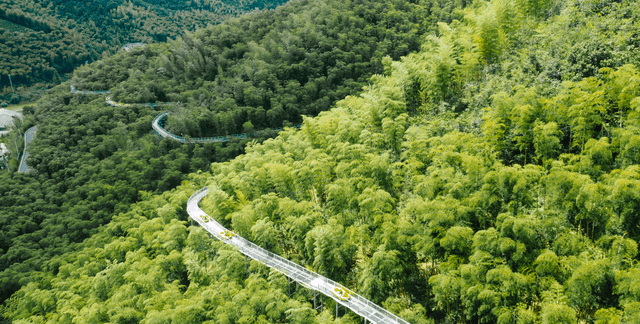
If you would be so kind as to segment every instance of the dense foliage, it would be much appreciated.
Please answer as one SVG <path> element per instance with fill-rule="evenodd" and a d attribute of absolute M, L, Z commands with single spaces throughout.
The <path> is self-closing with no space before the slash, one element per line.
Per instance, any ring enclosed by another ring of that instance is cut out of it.
<path fill-rule="evenodd" d="M 275 128 L 290 124 L 300 124 L 302 115 L 314 115 L 329 108 L 335 101 L 362 88 L 371 74 L 382 73 L 382 57 L 387 56 L 397 59 L 419 49 L 420 39 L 427 32 L 435 29 L 437 21 L 450 21 L 452 8 L 461 7 L 465 1 L 448 2 L 449 8 L 441 11 L 432 9 L 441 1 L 430 1 L 416 4 L 403 1 L 316 1 L 312 4 L 307 1 L 293 2 L 279 10 L 249 15 L 201 30 L 193 35 L 186 35 L 168 48 L 139 50 L 138 58 L 117 56 L 77 70 L 73 83 L 80 89 L 95 90 L 112 89 L 114 100 L 125 102 L 180 102 L 168 120 L 167 129 L 180 136 L 206 137 L 248 132 L 254 129 Z"/>
<path fill-rule="evenodd" d="M 640 5 L 634 1 L 571 1 L 567 2 L 494 0 L 477 2 L 465 10 L 463 20 L 439 24 L 438 36 L 426 37 L 420 51 L 398 60 L 383 59 L 384 75 L 372 76 L 362 95 L 348 97 L 315 118 L 305 118 L 301 130 L 287 129 L 276 138 L 249 145 L 244 154 L 226 163 L 213 163 L 210 173 L 195 173 L 172 192 L 147 197 L 116 217 L 72 252 L 55 258 L 5 304 L 4 316 L 16 322 L 65 322 L 352 323 L 361 321 L 351 314 L 335 320 L 332 313 L 314 313 L 309 292 L 303 288 L 289 297 L 285 279 L 253 261 L 246 271 L 241 255 L 215 242 L 196 226 L 187 226 L 184 210 L 188 196 L 206 183 L 210 192 L 201 205 L 215 219 L 260 245 L 342 283 L 413 323 L 640 323 L 639 259 L 638 255 L 640 202 L 640 70 L 636 35 L 640 30 Z"/>
<path fill-rule="evenodd" d="M 170 38 L 175 39 L 186 31 L 193 31 L 211 24 L 216 24 L 230 17 L 256 9 L 274 8 L 285 1 L 243 0 L 217 1 L 152 1 L 94 0 L 90 1 L 12 0 L 0 2 L 0 80 L 0 89 L 5 88 L 1 94 L 8 93 L 10 84 L 9 74 L 15 87 L 31 85 L 37 83 L 58 83 L 65 73 L 70 73 L 76 67 L 88 61 L 93 61 L 107 54 L 116 52 L 127 42 L 143 42 L 148 43 L 163 42 Z M 12 96 L 12 100 L 19 101 L 20 96 Z"/>
<path fill-rule="evenodd" d="M 3 271 L 0 276 L 2 297 L 6 298 L 23 284 L 19 279 L 29 276 L 29 271 L 40 267 L 43 262 L 52 256 L 71 250 L 73 242 L 79 242 L 95 233 L 97 227 L 108 222 L 113 214 L 128 210 L 130 205 L 139 199 L 142 191 L 156 192 L 171 189 L 180 183 L 185 173 L 206 169 L 212 161 L 222 161 L 236 155 L 242 149 L 239 143 L 222 148 L 219 144 L 196 145 L 179 145 L 169 140 L 161 141 L 151 134 L 150 121 L 157 112 L 148 107 L 122 108 L 105 106 L 103 98 L 95 96 L 91 101 L 80 96 L 68 97 L 69 103 L 65 105 L 63 95 L 59 94 L 59 101 L 39 108 L 38 137 L 28 146 L 31 153 L 29 163 L 34 169 L 30 175 L 2 172 L 0 191 L 0 267 Z M 67 110 L 63 115 L 55 112 L 60 110 Z M 67 92 L 68 86 L 59 90 Z"/>
<path fill-rule="evenodd" d="M 35 105 L 25 107 L 26 118 L 21 131 L 38 124 L 38 136 L 29 148 L 30 155 L 28 162 L 35 169 L 30 175 L 0 173 L 0 299 L 4 300 L 22 286 L 36 279 L 32 277 L 53 256 L 74 250 L 75 245 L 98 231 L 100 226 L 108 223 L 114 214 L 128 211 L 133 203 L 144 198 L 143 192 L 158 193 L 176 187 L 189 172 L 209 169 L 210 163 L 224 161 L 243 152 L 247 139 L 236 139 L 223 144 L 183 145 L 151 135 L 151 120 L 160 112 L 170 108 L 178 116 L 183 109 L 177 101 L 153 108 L 145 105 L 113 107 L 106 105 L 103 95 L 71 94 L 69 82 L 53 89 Z M 137 80 L 139 74 L 150 69 L 194 38 L 186 36 L 182 41 L 166 44 L 155 44 L 120 53 L 79 69 L 73 82 L 78 89 L 99 90 L 113 88 L 115 97 L 120 89 L 137 86 L 132 80 Z M 314 12 L 323 10 L 332 12 L 345 6 L 341 1 L 303 1 L 284 6 L 276 10 L 253 14 L 249 17 L 262 24 L 261 31 L 273 38 L 300 37 L 305 30 L 297 30 L 299 18 L 291 9 Z M 359 91 L 355 85 L 337 90 L 339 85 L 358 79 L 367 79 L 372 73 L 382 72 L 381 57 L 387 52 L 381 52 L 376 60 L 360 56 L 353 64 L 372 65 L 365 71 L 344 73 L 332 76 L 336 86 L 327 86 L 327 91 L 338 91 L 324 104 L 326 109 L 341 96 Z M 197 74 L 179 80 L 189 88 L 171 91 L 167 96 L 182 96 L 176 100 L 195 101 L 209 89 L 196 80 Z M 248 124 L 242 130 L 251 130 L 258 142 L 276 135 L 277 131 L 266 128 L 269 124 L 257 122 L 252 130 Z M 350 24 L 330 25 L 334 33 L 322 39 L 332 44 L 353 28 Z M 231 27 L 250 25 L 247 21 L 240 20 L 206 29 L 202 34 L 223 33 Z M 22 140 L 14 141 L 21 133 L 17 131 L 2 139 L 12 150 L 22 151 Z M 244 56 L 234 57 L 226 56 L 227 68 L 231 70 L 245 65 Z M 419 40 L 412 32 L 392 29 L 387 33 L 395 38 Z M 223 89 L 235 86 L 234 72 L 227 72 L 229 76 L 215 80 Z M 252 34 L 239 34 L 236 47 L 250 46 Z M 374 21 L 389 16 L 383 11 L 365 11 Z M 325 52 L 317 48 L 316 54 L 334 58 L 333 47 L 328 47 Z M 352 10 L 339 19 L 350 20 L 358 19 Z M 369 9 L 373 2 L 351 6 L 356 9 Z M 270 74 L 270 69 L 255 69 L 256 74 Z M 274 16 L 279 17 L 281 25 L 270 26 Z M 12 159 L 12 170 L 16 169 L 18 160 Z M 216 121 L 200 118 L 199 122 L 213 123 Z M 424 22 L 433 20 L 425 12 Z M 228 133 L 234 133 L 236 129 L 230 126 Z M 240 109 L 233 109 L 226 113 L 236 113 Z M 319 22 L 317 28 L 328 28 Z M 300 116 L 292 115 L 293 120 L 299 120 Z M 312 30 L 315 25 L 309 25 L 307 31 Z M 439 15 L 448 18 L 442 10 Z M 381 6 L 385 1 L 374 2 Z M 296 28 L 282 27 L 288 24 Z M 352 55 L 346 51 L 340 55 Z"/>
<path fill-rule="evenodd" d="M 29 310 L 24 309 L 19 300 L 24 295 L 20 292 L 8 301 L 5 316 L 22 317 L 29 313 L 35 315 L 30 321 L 48 321 L 54 323 L 95 323 L 105 322 L 124 323 L 201 323 L 211 320 L 222 323 L 248 322 L 253 323 L 274 323 L 279 322 L 314 323 L 315 313 L 307 299 L 311 296 L 310 292 L 300 289 L 290 298 L 287 279 L 280 273 L 269 270 L 257 262 L 246 264 L 242 256 L 222 243 L 213 241 L 204 230 L 196 226 L 190 226 L 183 220 L 185 216 L 181 206 L 185 204 L 193 184 L 189 182 L 176 191 L 152 197 L 134 206 L 130 212 L 119 215 L 98 234 L 86 241 L 80 251 L 72 257 L 56 258 L 49 263 L 51 274 L 39 279 L 49 281 L 68 297 L 68 301 L 63 301 L 52 291 L 40 290 L 40 294 L 30 295 Z M 339 323 L 332 320 L 331 309 L 328 304 L 325 312 L 318 317 L 323 323 Z M 58 302 L 66 310 L 58 314 L 50 314 Z M 204 183 L 204 176 L 193 179 L 199 185 Z M 113 240 L 117 235 L 123 238 Z"/>

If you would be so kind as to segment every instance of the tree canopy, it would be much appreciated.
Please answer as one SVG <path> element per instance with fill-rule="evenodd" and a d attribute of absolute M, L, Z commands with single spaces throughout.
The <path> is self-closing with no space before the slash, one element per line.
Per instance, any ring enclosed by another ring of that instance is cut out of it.
<path fill-rule="evenodd" d="M 123 96 L 114 99 L 135 103 L 161 99 L 144 97 L 156 94 L 151 90 L 162 82 L 150 83 L 147 93 L 134 82 L 151 82 L 143 74 L 172 55 L 178 55 L 189 40 L 196 42 L 198 35 L 170 43 L 152 44 L 117 54 L 78 69 L 73 80 L 53 89 L 35 105 L 24 107 L 25 121 L 18 129 L 3 139 L 10 148 L 17 146 L 13 161 L 22 149 L 20 136 L 28 127 L 38 124 L 39 130 L 37 138 L 29 147 L 30 157 L 28 162 L 34 169 L 29 175 L 1 173 L 0 222 L 0 299 L 4 300 L 21 287 L 53 257 L 76 249 L 75 245 L 94 234 L 116 214 L 128 211 L 132 204 L 143 199 L 150 193 L 159 193 L 177 187 L 188 173 L 209 169 L 210 163 L 225 161 L 243 152 L 244 145 L 251 140 L 259 142 L 277 135 L 278 131 L 272 125 L 288 125 L 279 114 L 269 113 L 272 122 L 261 120 L 267 115 L 262 107 L 252 108 L 256 117 L 249 116 L 256 124 L 240 119 L 247 110 L 240 110 L 232 103 L 229 111 L 221 104 L 222 114 L 205 114 L 197 119 L 198 127 L 225 134 L 251 131 L 252 139 L 233 139 L 223 144 L 195 144 L 185 145 L 157 138 L 151 134 L 151 121 L 160 112 L 167 109 L 167 105 L 152 107 L 146 105 L 106 106 L 103 95 L 70 93 L 70 82 L 79 90 L 101 90 L 113 88 L 114 96 L 118 95 L 118 89 L 131 89 L 140 96 L 138 100 Z M 273 38 L 298 37 L 316 27 L 312 24 L 301 30 L 301 18 L 293 13 L 297 11 L 332 12 L 345 6 L 338 1 L 296 2 L 273 11 L 257 12 L 245 18 L 203 30 L 201 35 L 224 34 L 232 27 L 235 32 L 251 25 L 251 20 L 260 25 L 261 32 Z M 186 89 L 167 92 L 167 97 L 181 95 L 168 105 L 175 115 L 189 115 L 190 105 L 181 106 L 180 100 L 197 101 L 208 91 L 210 84 L 197 81 L 198 73 L 186 79 L 168 78 L 175 85 L 184 85 Z M 353 76 L 365 80 L 374 73 L 383 71 L 379 60 L 371 62 L 368 57 L 355 59 L 352 63 L 371 66 L 357 74 L 344 73 L 333 77 L 336 84 L 353 83 Z M 332 34 L 322 39 L 331 44 L 353 30 L 353 25 L 316 21 L 318 28 L 332 27 Z M 372 11 L 369 7 L 383 6 L 384 1 L 372 4 L 363 3 L 354 8 L 366 10 L 369 19 L 378 20 L 388 15 L 383 11 Z M 340 88 L 324 106 L 328 107 L 343 96 L 361 90 L 359 85 Z M 226 49 L 252 45 L 254 33 L 244 33 Z M 229 70 L 248 64 L 243 56 L 228 55 L 225 60 Z M 409 32 L 390 30 L 392 37 L 407 37 L 417 42 L 417 37 Z M 333 46 L 315 49 L 317 55 L 332 57 Z M 235 76 L 216 81 L 227 87 L 234 87 Z M 355 11 L 347 11 L 340 20 L 358 20 Z M 256 73 L 269 74 L 270 69 L 257 69 Z M 277 98 L 285 98 L 291 94 L 281 92 Z M 301 120 L 300 115 L 292 115 L 292 120 Z M 185 135 L 196 137 L 199 130 Z M 381 26 L 380 33 L 386 32 L 387 26 Z M 272 45 L 275 52 L 280 44 Z M 296 109 L 291 114 L 301 114 Z M 184 58 L 191 60 L 191 54 Z"/>
<path fill-rule="evenodd" d="M 42 269 L 7 300 L 1 314 L 9 320 L 19 322 L 62 322 L 355 323 L 361 320 L 349 312 L 335 319 L 333 312 L 314 312 L 312 292 L 302 289 L 288 295 L 286 278 L 253 261 L 246 265 L 241 255 L 186 222 L 185 203 L 191 193 L 207 184 L 210 192 L 200 205 L 213 218 L 258 244 L 341 283 L 413 323 L 632 323 L 640 321 L 638 230 L 640 171 L 638 108 L 640 101 L 640 73 L 635 36 L 639 29 L 640 6 L 636 1 L 586 2 L 516 1 L 496 0 L 476 2 L 459 12 L 461 18 L 439 25 L 436 34 L 422 37 L 419 51 L 397 58 L 381 57 L 381 73 L 368 77 L 362 93 L 348 96 L 314 117 L 303 116 L 301 129 L 287 128 L 276 137 L 247 145 L 242 155 L 189 174 L 164 193 L 137 192 L 139 201 L 122 210 L 112 209 L 113 217 L 72 249 L 42 262 Z M 134 131 L 125 121 L 129 110 L 118 111 L 123 121 L 109 129 L 117 148 L 138 147 L 145 141 L 121 134 Z M 164 161 L 184 168 L 166 169 L 170 177 L 190 170 L 188 152 Z M 97 201 L 122 192 L 118 182 L 87 192 Z M 44 158 L 33 164 L 40 175 L 57 165 Z M 81 141 L 79 126 L 68 129 L 63 139 Z M 21 227 L 35 227 L 25 211 Z M 49 113 L 68 108 L 52 106 Z M 14 251 L 25 245 L 10 245 Z M 154 148 L 170 145 L 162 141 Z"/>
<path fill-rule="evenodd" d="M 57 84 L 77 67 L 117 52 L 127 43 L 143 42 L 148 43 L 164 42 L 170 39 L 176 39 L 186 31 L 193 31 L 211 24 L 217 24 L 231 17 L 258 9 L 273 9 L 286 1 L 241 0 L 209 1 L 129 1 L 117 0 L 101 1 L 21 0 L 11 0 L 0 3 L 0 56 L 0 95 L 4 96 L 6 101 L 20 102 L 20 98 L 28 96 L 26 88 L 13 94 L 9 87 L 13 82 L 14 88 L 34 86 L 40 87 L 44 84 Z"/>

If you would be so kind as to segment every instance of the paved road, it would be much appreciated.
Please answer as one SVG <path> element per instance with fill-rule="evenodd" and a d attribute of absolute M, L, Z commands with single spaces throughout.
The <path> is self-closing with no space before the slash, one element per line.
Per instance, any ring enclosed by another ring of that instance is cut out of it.
<path fill-rule="evenodd" d="M 189 199 L 187 205 L 187 211 L 191 218 L 198 222 L 204 228 L 218 239 L 226 243 L 237 247 L 241 253 L 268 266 L 282 273 L 288 277 L 298 282 L 305 287 L 319 292 L 329 297 L 363 317 L 372 323 L 387 324 L 397 323 L 410 324 L 395 315 L 335 282 L 303 267 L 268 251 L 235 234 L 230 232 L 199 208 L 198 204 L 207 194 L 208 190 L 206 186 L 193 194 Z"/>
<path fill-rule="evenodd" d="M 253 134 L 235 134 L 226 136 L 222 136 L 205 138 L 186 138 L 171 133 L 165 130 L 160 124 L 171 112 L 163 112 L 154 118 L 152 122 L 152 127 L 157 134 L 164 138 L 168 138 L 183 143 L 223 143 L 228 141 L 232 138 L 248 138 L 255 135 Z M 74 85 L 70 84 L 70 92 L 74 94 L 110 94 L 110 90 L 90 91 L 81 91 L 76 89 Z M 129 107 L 134 104 L 123 103 L 112 100 L 110 96 L 106 96 L 105 99 L 106 104 L 115 107 Z M 152 107 L 156 107 L 161 104 L 167 104 L 165 103 L 137 103 L 134 105 L 144 105 Z M 300 128 L 300 125 L 295 125 L 296 128 Z M 278 128 L 275 130 L 280 130 L 284 128 Z"/>
<path fill-rule="evenodd" d="M 154 118 L 152 122 L 152 127 L 156 133 L 162 137 L 167 138 L 183 143 L 221 143 L 229 141 L 230 138 L 249 138 L 249 134 L 236 134 L 227 136 L 223 136 L 206 138 L 187 138 L 176 135 L 169 132 L 164 129 L 160 124 L 171 112 L 163 112 Z"/>
<path fill-rule="evenodd" d="M 23 154 L 18 171 L 18 172 L 25 173 L 31 171 L 26 163 L 26 160 L 29 155 L 29 153 L 27 150 L 28 143 L 30 143 L 36 135 L 37 130 L 37 126 L 34 126 L 30 128 L 25 132 L 25 144 Z"/>

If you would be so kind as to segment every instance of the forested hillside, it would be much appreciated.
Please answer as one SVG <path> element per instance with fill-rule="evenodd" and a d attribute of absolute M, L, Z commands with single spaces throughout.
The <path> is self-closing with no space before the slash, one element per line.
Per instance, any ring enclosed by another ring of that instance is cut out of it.
<path fill-rule="evenodd" d="M 373 73 L 382 73 L 382 57 L 387 56 L 396 59 L 418 50 L 421 37 L 437 28 L 436 22 L 451 20 L 453 9 L 462 7 L 465 2 L 446 2 L 449 7 L 444 10 L 433 10 L 443 0 L 417 4 L 407 1 L 379 1 L 319 2 L 310 7 L 304 2 L 287 5 L 280 10 L 251 15 L 229 21 L 219 28 L 207 28 L 193 35 L 186 35 L 170 47 L 140 50 L 135 60 L 130 56 L 115 56 L 77 70 L 72 82 L 80 89 L 95 90 L 111 89 L 115 101 L 144 103 L 151 102 L 174 102 L 174 113 L 169 117 L 167 129 L 178 135 L 196 137 L 218 136 L 301 123 L 301 115 L 314 115 L 329 108 L 335 101 L 361 89 Z"/>
<path fill-rule="evenodd" d="M 349 32 L 361 36 L 350 21 L 361 23 L 364 16 L 375 22 L 375 37 L 364 40 L 385 42 L 397 39 L 410 40 L 417 51 L 421 33 L 437 28 L 436 21 L 451 19 L 453 11 L 465 3 L 449 3 L 450 7 L 440 5 L 435 1 L 419 5 L 404 1 L 378 1 L 350 2 L 327 0 L 292 2 L 273 11 L 260 12 L 208 28 L 174 42 L 155 44 L 119 53 L 79 69 L 72 81 L 78 89 L 112 89 L 118 101 L 139 102 L 133 96 L 152 94 L 155 86 L 165 90 L 166 104 L 154 108 L 146 105 L 106 106 L 104 95 L 71 94 L 69 82 L 52 89 L 45 98 L 24 109 L 26 116 L 21 131 L 38 124 L 38 136 L 30 146 L 28 163 L 34 168 L 30 174 L 0 173 L 0 284 L 0 297 L 4 300 L 21 287 L 41 276 L 36 271 L 47 267 L 50 259 L 78 248 L 76 244 L 96 233 L 116 215 L 130 210 L 133 203 L 175 187 L 191 172 L 207 171 L 211 163 L 225 161 L 241 153 L 248 140 L 233 140 L 223 144 L 196 144 L 184 145 L 168 140 L 162 140 L 151 133 L 151 121 L 160 111 L 171 110 L 175 115 L 188 114 L 190 110 L 210 111 L 211 119 L 200 116 L 196 122 L 211 125 L 223 118 L 235 118 L 218 131 L 229 134 L 251 128 L 258 143 L 278 134 L 273 128 L 285 124 L 285 117 L 264 121 L 260 119 L 243 119 L 246 111 L 262 111 L 262 117 L 272 110 L 267 106 L 237 104 L 236 94 L 227 92 L 214 103 L 204 99 L 213 95 L 209 86 L 213 84 L 220 89 L 232 89 L 237 86 L 271 91 L 262 81 L 252 86 L 244 71 L 251 68 L 254 75 L 264 75 L 275 80 L 273 66 L 284 66 L 305 59 L 304 50 L 296 60 L 275 55 L 285 48 L 286 43 L 276 43 L 274 39 L 297 39 L 314 30 L 331 30 L 332 34 L 321 36 L 324 48 L 312 48 L 314 55 L 326 57 L 326 62 L 314 63 L 317 68 L 333 78 L 316 91 L 324 95 L 303 102 L 320 108 L 304 112 L 315 115 L 320 109 L 327 109 L 344 96 L 360 91 L 372 74 L 384 72 L 381 60 L 388 55 L 399 57 L 410 53 L 410 47 L 387 46 L 376 49 L 376 57 L 354 55 L 348 46 L 337 47 Z M 213 78 L 200 69 L 181 77 L 181 72 L 159 73 L 157 83 L 147 74 L 170 66 L 167 61 L 184 62 L 184 68 L 198 68 L 190 60 L 198 58 L 191 50 L 201 50 L 224 62 L 215 66 L 222 72 Z M 275 56 L 266 64 L 252 66 L 243 54 L 268 40 L 271 44 L 267 54 Z M 300 121 L 303 104 L 287 98 L 292 93 L 273 91 L 271 99 L 275 102 L 290 101 L 289 121 Z M 17 131 L 4 138 L 8 147 L 22 149 L 22 140 L 14 141 L 21 134 Z M 189 47 L 212 35 L 224 42 Z M 359 70 L 337 72 L 336 66 L 362 66 Z M 245 34 L 238 32 L 251 26 L 258 25 Z M 169 127 L 176 127 L 182 119 L 169 123 Z M 397 25 L 389 23 L 389 17 L 396 17 Z M 12 159 L 11 168 L 15 171 L 17 160 Z M 336 13 L 337 21 L 330 20 L 330 14 Z M 201 130 L 197 129 L 189 136 L 197 136 Z M 312 13 L 324 13 L 316 19 Z M 362 45 L 361 40 L 353 40 L 354 44 Z M 227 42 L 223 36 L 234 37 Z M 162 100 L 161 96 L 149 100 Z"/>
<path fill-rule="evenodd" d="M 78 66 L 116 52 L 126 43 L 135 42 L 155 43 L 177 38 L 187 31 L 191 32 L 211 24 L 217 24 L 231 17 L 257 9 L 273 8 L 286 2 L 269 0 L 181 1 L 145 1 L 101 0 L 81 1 L 25 0 L 12 0 L 0 2 L 0 75 L 1 94 L 7 102 L 18 103 L 25 94 L 12 93 L 10 87 L 12 80 L 14 88 L 42 83 L 59 83 L 66 73 L 70 73 Z"/>
<path fill-rule="evenodd" d="M 348 312 L 336 319 L 331 308 L 319 314 L 312 309 L 312 293 L 303 288 L 289 296 L 286 278 L 253 261 L 246 269 L 242 256 L 188 223 L 184 205 L 192 192 L 208 184 L 210 192 L 201 205 L 209 215 L 255 243 L 342 283 L 413 323 L 640 323 L 640 301 L 638 245 L 640 238 L 640 74 L 638 44 L 640 5 L 635 1 L 539 1 L 493 0 L 476 2 L 462 11 L 460 19 L 438 25 L 437 34 L 420 37 L 420 50 L 397 60 L 382 57 L 382 73 L 369 77 L 362 94 L 347 97 L 316 117 L 304 117 L 300 131 L 291 128 L 261 143 L 251 143 L 239 157 L 223 163 L 213 163 L 208 171 L 191 173 L 177 188 L 163 194 L 139 193 L 139 201 L 114 217 L 71 251 L 42 262 L 42 271 L 31 275 L 1 309 L 4 317 L 17 323 L 52 322 L 235 323 L 358 323 L 362 320 Z M 129 111 L 122 111 L 122 126 L 113 128 L 112 135 L 132 130 L 124 121 Z M 122 135 L 120 145 L 132 147 L 146 142 Z M 111 200 L 97 189 L 86 192 L 96 201 Z M 39 177 L 46 175 L 45 160 L 35 162 Z M 73 109 L 71 105 L 52 107 L 49 112 Z M 66 133 L 88 138 L 79 132 L 80 125 Z"/>

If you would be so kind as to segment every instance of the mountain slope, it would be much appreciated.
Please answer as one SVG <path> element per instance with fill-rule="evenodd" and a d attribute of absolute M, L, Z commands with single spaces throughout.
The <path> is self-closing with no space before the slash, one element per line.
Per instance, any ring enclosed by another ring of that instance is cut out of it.
<path fill-rule="evenodd" d="M 54 257 L 77 249 L 78 243 L 95 234 L 117 214 L 129 211 L 133 203 L 142 200 L 150 193 L 159 193 L 179 186 L 188 173 L 209 169 L 210 163 L 225 161 L 243 152 L 247 139 L 218 144 L 182 145 L 169 140 L 162 140 L 152 134 L 151 122 L 165 108 L 189 117 L 193 109 L 198 115 L 192 136 L 202 129 L 232 133 L 252 126 L 245 121 L 252 120 L 257 143 L 278 134 L 272 127 L 282 125 L 287 117 L 296 122 L 306 103 L 318 107 L 305 113 L 316 113 L 320 109 L 326 109 L 343 96 L 361 91 L 371 74 L 383 72 L 382 59 L 386 54 L 401 55 L 409 53 L 409 47 L 378 47 L 375 57 L 359 56 L 351 52 L 346 38 L 364 18 L 382 22 L 397 16 L 398 25 L 377 23 L 375 30 L 381 35 L 372 39 L 407 39 L 416 43 L 420 38 L 414 31 L 426 32 L 435 26 L 417 28 L 411 18 L 424 25 L 439 17 L 451 18 L 451 13 L 444 11 L 432 18 L 427 7 L 403 1 L 379 1 L 353 2 L 348 7 L 341 1 L 301 1 L 288 4 L 273 11 L 253 13 L 249 16 L 205 29 L 198 33 L 170 43 L 159 43 L 117 54 L 78 69 L 73 82 L 80 89 L 111 89 L 118 99 L 142 102 L 147 96 L 160 100 L 162 88 L 170 102 L 160 108 L 134 104 L 120 107 L 106 106 L 104 95 L 71 93 L 69 82 L 54 88 L 34 106 L 28 107 L 23 129 L 38 124 L 38 136 L 30 147 L 29 165 L 34 167 L 30 175 L 0 173 L 0 270 L 0 297 L 4 300 L 25 284 Z M 286 46 L 272 40 L 299 39 L 315 30 L 331 30 L 330 34 L 318 38 L 340 47 L 313 48 L 314 54 L 326 58 L 333 82 L 325 82 L 316 100 L 297 102 L 290 92 L 279 91 L 263 104 L 238 104 L 246 93 L 271 90 L 271 85 L 248 78 L 248 74 L 268 77 L 277 91 L 280 83 L 294 83 L 295 73 L 280 82 L 271 74 L 273 65 L 282 69 L 290 63 L 306 59 L 306 52 L 298 49 L 294 58 L 277 56 Z M 220 61 L 220 76 L 211 81 L 212 75 L 203 73 L 210 67 L 202 64 L 199 50 Z M 271 120 L 261 120 L 273 107 L 267 106 L 271 101 L 280 103 L 290 116 L 273 115 Z M 269 65 L 255 64 L 245 57 L 244 53 L 270 54 Z M 212 86 L 227 90 L 212 104 Z M 310 13 L 323 13 L 315 20 L 299 21 Z M 169 73 L 167 60 L 179 71 L 185 70 L 192 73 Z M 237 92 L 238 98 L 228 90 L 242 86 L 251 90 Z M 209 39 L 206 46 L 200 46 L 200 40 L 213 35 L 218 43 Z M 360 67 L 349 71 L 341 71 L 336 66 Z M 271 52 L 251 51 L 268 45 Z M 234 33 L 242 27 L 253 33 Z M 326 17 L 339 10 L 334 21 Z M 16 130 L 8 139 L 21 136 Z M 415 14 L 397 15 L 400 11 Z M 252 116 L 244 116 L 248 112 L 257 112 Z"/>
<path fill-rule="evenodd" d="M 116 52 L 127 42 L 143 42 L 148 43 L 163 42 L 170 38 L 175 39 L 187 31 L 193 32 L 210 24 L 217 24 L 231 17 L 257 9 L 274 8 L 285 1 L 166 1 L 156 2 L 112 0 L 108 1 L 60 1 L 44 0 L 38 1 L 12 0 L 0 3 L 0 24 L 11 28 L 0 28 L 0 43 L 5 45 L 0 48 L 0 88 L 5 88 L 2 93 L 7 101 L 12 100 L 18 104 L 20 95 L 9 96 L 10 74 L 14 87 L 29 86 L 38 83 L 58 83 L 64 78 L 64 74 L 72 72 L 78 66 Z"/>
<path fill-rule="evenodd" d="M 121 214 L 95 236 L 83 243 L 84 250 L 65 255 L 48 264 L 52 270 L 16 293 L 3 312 L 11 320 L 35 321 L 47 316 L 52 319 L 117 321 L 138 320 L 145 322 L 186 321 L 179 316 L 195 315 L 194 322 L 359 323 L 350 313 L 336 320 L 327 312 L 315 314 L 310 293 L 300 289 L 288 300 L 282 278 L 253 263 L 246 273 L 240 254 L 220 248 L 197 227 L 187 229 L 183 212 L 189 194 L 206 184 L 210 192 L 201 205 L 209 215 L 256 243 L 355 289 L 412 323 L 514 323 L 639 322 L 640 294 L 637 288 L 640 190 L 638 103 L 640 99 L 640 76 L 633 45 L 640 7 L 636 2 L 592 4 L 492 1 L 466 9 L 464 21 L 440 25 L 440 37 L 428 37 L 420 52 L 396 61 L 384 60 L 385 75 L 373 76 L 362 95 L 348 97 L 315 118 L 306 118 L 300 130 L 288 129 L 275 138 L 248 146 L 245 153 L 228 162 L 212 164 L 211 173 L 194 173 L 173 192 L 146 198 L 127 214 Z M 605 56 L 569 55 L 607 38 Z"/>

